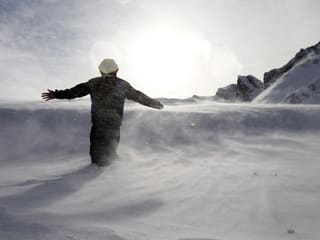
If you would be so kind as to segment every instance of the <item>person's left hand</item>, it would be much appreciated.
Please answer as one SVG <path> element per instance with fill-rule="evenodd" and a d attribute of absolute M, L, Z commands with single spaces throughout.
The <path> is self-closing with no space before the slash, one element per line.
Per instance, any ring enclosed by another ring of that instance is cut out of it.
<path fill-rule="evenodd" d="M 46 100 L 44 101 L 48 101 L 56 98 L 55 97 L 54 91 L 53 91 L 49 89 L 48 90 L 47 88 L 48 92 L 42 93 L 41 98 L 42 96 L 42 99 Z"/>

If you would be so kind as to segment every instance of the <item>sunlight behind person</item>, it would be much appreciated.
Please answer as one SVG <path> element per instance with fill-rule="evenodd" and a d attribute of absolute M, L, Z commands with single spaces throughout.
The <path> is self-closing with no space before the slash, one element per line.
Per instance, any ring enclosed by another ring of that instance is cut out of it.
<path fill-rule="evenodd" d="M 119 72 L 119 75 L 131 80 L 134 85 L 149 93 L 159 97 L 188 97 L 194 94 L 207 95 L 213 95 L 217 88 L 228 84 L 234 81 L 241 70 L 241 65 L 232 51 L 224 45 L 214 45 L 206 39 L 203 35 L 194 33 L 179 32 L 173 29 L 162 27 L 156 29 L 148 31 L 138 31 L 130 37 L 120 37 L 111 41 L 98 41 L 91 47 L 91 54 L 92 64 L 94 65 L 103 58 L 107 56 L 112 57 L 118 60 L 122 67 Z"/>

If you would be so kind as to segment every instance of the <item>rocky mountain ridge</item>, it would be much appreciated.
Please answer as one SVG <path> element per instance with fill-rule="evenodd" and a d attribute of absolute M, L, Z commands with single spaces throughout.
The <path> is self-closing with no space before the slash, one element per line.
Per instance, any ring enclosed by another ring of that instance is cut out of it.
<path fill-rule="evenodd" d="M 301 49 L 290 61 L 283 66 L 264 73 L 263 82 L 251 75 L 245 76 L 238 76 L 237 84 L 231 84 L 225 87 L 218 89 L 214 98 L 215 100 L 220 101 L 235 102 L 233 101 L 242 102 L 269 103 L 311 104 L 320 104 L 320 42 L 305 49 Z"/>

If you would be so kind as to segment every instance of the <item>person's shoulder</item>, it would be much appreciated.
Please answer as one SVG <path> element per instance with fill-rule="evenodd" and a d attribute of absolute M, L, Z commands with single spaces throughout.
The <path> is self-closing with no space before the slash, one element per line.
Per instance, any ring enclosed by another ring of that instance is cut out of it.
<path fill-rule="evenodd" d="M 100 76 L 96 77 L 95 77 L 88 80 L 88 82 L 92 82 L 101 80 L 103 78 Z"/>
<path fill-rule="evenodd" d="M 117 80 L 123 83 L 129 84 L 126 80 L 122 79 L 123 78 L 116 77 Z"/>
<path fill-rule="evenodd" d="M 100 77 L 95 77 L 88 80 L 89 85 L 90 84 L 94 84 L 103 80 L 103 77 L 99 76 Z"/>
<path fill-rule="evenodd" d="M 131 85 L 125 80 L 122 79 L 118 77 L 117 78 L 118 83 L 122 86 L 126 86 L 128 87 Z"/>

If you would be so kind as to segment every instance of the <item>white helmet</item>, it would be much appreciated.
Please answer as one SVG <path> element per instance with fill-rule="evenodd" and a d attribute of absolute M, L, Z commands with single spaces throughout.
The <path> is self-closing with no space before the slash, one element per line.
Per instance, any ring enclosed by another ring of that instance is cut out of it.
<path fill-rule="evenodd" d="M 119 70 L 118 66 L 114 60 L 112 59 L 105 59 L 100 63 L 99 68 L 100 72 L 102 72 L 104 74 L 109 74 L 114 72 L 118 70 Z"/>

